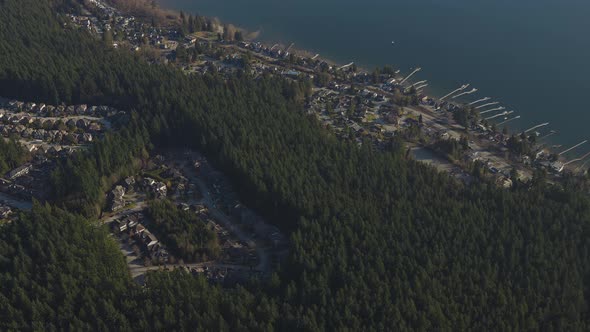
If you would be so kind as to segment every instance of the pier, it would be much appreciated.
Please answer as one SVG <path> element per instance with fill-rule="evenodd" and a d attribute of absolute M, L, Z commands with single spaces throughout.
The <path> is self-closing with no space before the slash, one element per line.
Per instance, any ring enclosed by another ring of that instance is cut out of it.
<path fill-rule="evenodd" d="M 468 104 L 468 106 L 472 106 L 478 103 L 490 100 L 492 98 L 488 97 L 484 97 L 484 98 L 479 99 Z"/>
<path fill-rule="evenodd" d="M 558 154 L 558 156 L 560 156 L 568 152 L 573 150 L 578 147 L 588 142 L 586 141 L 588 140 L 585 140 L 573 146 L 572 147 L 565 150 Z"/>
<path fill-rule="evenodd" d="M 413 86 L 416 90 L 417 91 L 421 89 L 419 88 L 422 88 L 426 86 L 428 86 L 428 84 L 426 84 L 427 80 L 423 80 L 415 83 L 404 89 L 404 91 L 409 91 Z"/>
<path fill-rule="evenodd" d="M 456 93 L 464 90 L 468 88 L 469 86 L 469 84 L 465 84 L 460 87 L 452 91 L 446 95 L 440 98 L 440 101 L 442 101 L 448 97 Z"/>
<path fill-rule="evenodd" d="M 590 152 L 587 153 L 581 157 L 579 158 L 573 159 L 563 164 L 565 166 L 566 166 L 572 163 L 584 160 L 585 159 L 589 156 L 590 156 Z"/>
<path fill-rule="evenodd" d="M 497 105 L 501 103 L 497 102 L 490 102 L 492 103 L 488 103 L 475 107 L 475 109 L 479 109 L 489 106 Z"/>
<path fill-rule="evenodd" d="M 510 115 L 511 114 L 515 112 L 513 111 L 505 111 L 501 113 L 500 113 L 484 119 L 485 120 L 489 120 L 502 116 Z"/>
<path fill-rule="evenodd" d="M 465 92 L 459 94 L 454 96 L 454 97 L 451 98 L 454 99 L 455 99 L 460 97 L 466 95 L 472 94 L 478 91 L 478 89 L 474 88 L 472 90 Z"/>
<path fill-rule="evenodd" d="M 543 123 L 532 127 L 524 131 L 525 134 L 533 130 L 549 125 L 548 121 L 547 123 Z"/>
<path fill-rule="evenodd" d="M 351 62 L 351 63 L 344 65 L 338 68 L 338 70 L 346 69 L 347 68 L 353 65 L 354 63 L 355 62 Z"/>
<path fill-rule="evenodd" d="M 426 80 L 421 80 L 423 81 L 419 81 L 409 86 L 411 87 L 426 83 L 428 81 Z"/>
<path fill-rule="evenodd" d="M 510 122 L 514 120 L 520 119 L 521 118 L 520 114 L 519 116 L 516 116 L 512 118 L 499 123 L 497 124 L 499 125 L 503 125 Z"/>
<path fill-rule="evenodd" d="M 498 107 L 491 109 L 480 112 L 480 116 L 481 115 L 492 112 L 496 111 L 500 111 L 506 109 L 505 107 Z"/>
<path fill-rule="evenodd" d="M 408 79 L 418 72 L 423 68 L 419 67 L 417 68 L 413 71 L 405 78 L 400 82 L 400 85 L 407 81 Z"/>
<path fill-rule="evenodd" d="M 539 138 L 539 140 L 545 139 L 546 138 L 555 134 L 557 134 L 557 131 L 553 130 L 552 129 L 549 133 Z"/>

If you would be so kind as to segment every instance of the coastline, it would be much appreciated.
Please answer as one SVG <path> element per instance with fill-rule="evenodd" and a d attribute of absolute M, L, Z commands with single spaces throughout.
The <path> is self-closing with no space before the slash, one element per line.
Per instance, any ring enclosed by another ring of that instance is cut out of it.
<path fill-rule="evenodd" d="M 517 10 L 523 10 L 530 5 L 472 4 L 464 0 L 455 1 L 462 6 L 455 15 L 474 14 L 464 19 L 473 25 L 466 29 L 456 22 L 448 22 L 448 26 L 438 26 L 433 23 L 444 20 L 437 15 L 452 14 L 446 2 L 415 12 L 417 5 L 396 1 L 377 4 L 371 8 L 353 11 L 345 0 L 342 6 L 332 7 L 330 2 L 319 2 L 315 7 L 308 7 L 313 1 L 305 1 L 287 5 L 275 5 L 266 1 L 241 2 L 236 0 L 217 1 L 213 0 L 160 0 L 161 6 L 221 17 L 224 21 L 237 23 L 244 27 L 264 30 L 259 40 L 288 44 L 292 41 L 296 42 L 296 47 L 320 54 L 326 59 L 338 63 L 356 62 L 358 66 L 368 70 L 388 64 L 394 64 L 405 73 L 419 65 L 424 68 L 420 78 L 430 80 L 429 95 L 441 96 L 462 83 L 471 83 L 480 90 L 479 97 L 491 96 L 523 115 L 521 120 L 511 122 L 511 128 L 523 130 L 543 122 L 551 122 L 551 128 L 561 133 L 550 138 L 553 144 L 572 145 L 583 139 L 587 130 L 576 117 L 590 121 L 585 113 L 577 112 L 583 105 L 576 96 L 585 95 L 580 85 L 590 74 L 590 66 L 584 65 L 575 70 L 547 63 L 549 56 L 536 53 L 529 43 L 542 43 L 542 39 L 555 37 L 530 36 L 532 41 L 521 38 L 531 31 L 514 31 L 515 35 L 499 34 L 510 28 L 522 28 L 522 24 L 515 22 L 494 22 L 489 15 L 502 13 L 502 8 L 515 6 Z M 588 75 L 576 75 L 570 85 L 568 75 L 580 70 Z M 399 13 L 389 19 L 382 13 L 388 9 Z M 482 6 L 492 11 L 488 16 L 476 10 Z M 419 17 L 428 18 L 427 22 L 417 25 Z M 487 32 L 491 23 L 498 32 Z M 281 8 L 289 8 L 282 19 Z M 396 46 L 391 48 L 390 41 L 396 40 Z M 536 13 L 532 13 L 531 20 L 537 20 Z M 409 17 L 397 17 L 403 13 Z M 516 14 L 506 13 L 509 18 Z M 252 13 L 244 10 L 252 8 Z"/>
<path fill-rule="evenodd" d="M 420 109 L 423 109 L 424 111 L 428 111 L 428 115 L 435 117 L 437 116 L 435 112 L 439 110 L 441 105 L 446 108 L 446 111 L 450 111 L 452 113 L 453 110 L 462 107 L 466 107 L 467 104 L 459 99 L 456 101 L 451 101 L 451 98 L 443 102 L 444 97 L 434 98 L 436 97 L 429 97 L 427 93 L 423 93 L 419 98 L 427 99 L 431 100 L 433 104 L 433 109 L 429 109 L 428 107 L 424 107 L 424 105 L 417 105 L 417 113 L 421 113 Z M 307 49 L 300 49 L 291 45 L 288 46 L 283 44 L 276 44 L 272 46 L 274 47 L 279 46 L 279 49 L 290 51 L 290 53 L 295 54 L 307 59 L 307 60 L 315 54 Z M 320 54 L 317 59 L 322 61 L 332 66 L 339 66 L 338 62 L 332 60 L 328 57 L 324 57 Z M 370 75 L 371 71 L 359 66 L 355 63 L 357 70 L 355 75 L 360 73 L 361 74 Z M 544 144 L 543 145 L 535 144 L 533 149 L 539 151 L 545 150 L 549 149 L 550 145 Z M 507 136 L 505 134 L 503 139 L 493 140 L 490 135 L 490 140 L 498 143 L 502 143 L 506 146 L 506 141 Z M 267 50 L 270 48 L 272 49 L 268 43 L 264 42 L 258 42 L 261 46 Z M 409 87 L 409 84 L 404 85 L 404 78 L 399 86 L 403 89 Z M 521 116 L 515 118 L 511 118 L 510 120 L 497 123 L 498 126 L 502 124 L 518 118 Z M 458 92 L 466 91 L 464 87 L 461 89 L 454 90 Z M 394 76 L 396 79 L 402 79 L 399 74 Z M 256 38 L 253 40 L 259 40 L 264 41 L 264 38 Z M 491 112 L 494 109 L 490 109 L 483 113 Z M 483 121 L 483 117 L 477 120 L 477 122 Z M 407 76 L 406 79 L 413 74 L 413 72 Z M 447 130 L 452 130 L 452 128 L 448 126 Z M 514 136 L 520 132 L 513 132 Z M 175 10 L 167 9 L 165 11 L 173 11 Z M 240 31 L 246 31 L 242 27 Z M 218 26 L 223 26 L 223 24 L 219 24 Z M 504 120 L 508 119 L 507 115 Z M 179 13 L 181 11 L 175 11 L 175 12 Z M 552 152 L 548 151 L 549 155 Z M 162 3 L 160 0 L 160 7 Z M 233 43 L 229 43 L 228 46 Z M 236 45 L 230 47 L 236 47 Z M 239 48 L 235 48 L 236 51 Z M 505 171 L 504 174 L 508 174 Z M 346 67 L 345 65 L 341 67 Z M 437 90 L 442 90 L 441 88 Z M 456 95 L 452 97 L 457 97 Z M 499 102 L 495 104 L 500 104 Z M 500 109 L 504 109 L 503 107 Z M 464 134 L 460 134 L 461 136 Z M 444 128 L 441 129 L 444 130 Z M 467 132 L 464 133 L 467 134 Z M 555 146 L 552 147 L 555 148 Z M 494 167 L 491 168 L 494 169 Z"/>

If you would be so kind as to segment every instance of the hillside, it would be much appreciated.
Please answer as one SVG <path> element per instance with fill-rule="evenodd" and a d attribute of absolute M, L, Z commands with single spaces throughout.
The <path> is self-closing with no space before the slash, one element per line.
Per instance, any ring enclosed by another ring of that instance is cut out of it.
<path fill-rule="evenodd" d="M 0 0 L 0 90 L 6 97 L 61 102 L 100 102 L 133 112 L 133 119 L 125 130 L 61 165 L 53 175 L 54 205 L 70 211 L 41 206 L 15 226 L 1 228 L 0 258 L 4 273 L 0 289 L 0 320 L 2 329 L 23 327 L 34 328 L 51 321 L 50 329 L 119 328 L 124 330 L 167 329 L 246 330 L 531 330 L 588 330 L 588 282 L 590 275 L 590 203 L 587 196 L 572 187 L 560 192 L 540 182 L 529 190 L 505 191 L 481 182 L 466 186 L 431 168 L 405 158 L 402 147 L 394 140 L 387 152 L 339 140 L 300 110 L 306 86 L 268 75 L 256 80 L 246 75 L 236 75 L 227 81 L 216 75 L 187 76 L 170 66 L 150 65 L 135 55 L 106 48 L 85 33 L 61 28 L 62 17 L 53 12 L 47 0 Z M 120 258 L 102 230 L 92 230 L 78 213 L 92 221 L 109 177 L 121 175 L 131 159 L 154 147 L 197 147 L 228 175 L 244 201 L 291 235 L 291 256 L 270 282 L 245 285 L 236 289 L 223 289 L 183 273 L 151 275 L 145 290 L 134 285 L 121 270 Z M 87 288 L 81 298 L 54 290 L 53 280 L 66 289 Z M 112 261 L 112 269 L 105 281 L 97 278 Z M 68 314 L 53 316 L 52 306 Z M 94 253 L 86 263 L 79 260 L 89 252 Z M 82 239 L 91 236 L 95 241 L 83 245 Z M 80 302 L 93 304 L 79 307 Z"/>

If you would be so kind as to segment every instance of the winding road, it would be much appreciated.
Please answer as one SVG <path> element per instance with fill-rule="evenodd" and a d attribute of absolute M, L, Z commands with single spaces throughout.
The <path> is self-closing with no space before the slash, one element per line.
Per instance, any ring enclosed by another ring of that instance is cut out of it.
<path fill-rule="evenodd" d="M 183 160 L 182 165 L 183 172 L 191 184 L 196 184 L 203 197 L 199 200 L 194 199 L 188 204 L 201 204 L 207 207 L 212 218 L 242 242 L 247 244 L 249 248 L 256 250 L 259 261 L 257 267 L 252 267 L 244 265 L 226 264 L 213 261 L 188 264 L 173 264 L 153 266 L 145 266 L 142 261 L 134 252 L 128 244 L 118 239 L 121 251 L 125 257 L 132 277 L 139 278 L 147 272 L 167 269 L 184 268 L 194 269 L 207 267 L 211 268 L 230 269 L 235 271 L 254 272 L 270 275 L 271 270 L 270 257 L 271 255 L 267 248 L 262 246 L 249 234 L 234 224 L 231 218 L 223 212 L 217 208 L 206 183 L 198 177 L 196 171 L 189 162 Z M 106 224 L 120 218 L 143 210 L 147 207 L 147 203 L 143 198 L 134 202 L 135 204 L 128 208 L 124 208 L 116 213 L 108 216 L 102 219 L 102 223 Z M 191 160 L 197 159 L 197 155 L 193 153 Z"/>
<path fill-rule="evenodd" d="M 259 245 L 251 235 L 245 232 L 234 224 L 229 216 L 228 216 L 217 208 L 211 197 L 209 189 L 203 181 L 197 177 L 195 169 L 191 165 L 184 161 L 183 167 L 184 173 L 190 181 L 196 184 L 203 196 L 200 202 L 196 202 L 204 205 L 208 208 L 210 215 L 226 229 L 240 240 L 245 243 L 251 248 L 256 250 L 259 259 L 259 263 L 255 268 L 255 270 L 265 273 L 269 273 L 271 269 L 270 264 L 270 256 L 269 252 Z"/>

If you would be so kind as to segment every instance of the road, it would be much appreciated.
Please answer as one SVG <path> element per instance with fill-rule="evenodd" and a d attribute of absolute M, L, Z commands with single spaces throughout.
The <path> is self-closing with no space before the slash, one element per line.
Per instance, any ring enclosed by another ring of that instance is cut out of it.
<path fill-rule="evenodd" d="M 452 138 L 459 140 L 461 136 L 466 136 L 472 139 L 470 146 L 473 152 L 476 152 L 481 160 L 490 162 L 497 169 L 506 174 L 510 172 L 516 166 L 520 173 L 521 179 L 526 180 L 532 178 L 532 173 L 530 169 L 512 163 L 499 153 L 492 150 L 491 144 L 485 144 L 485 142 L 465 132 L 459 127 L 450 123 L 446 124 L 440 123 L 441 118 L 442 117 L 427 107 L 415 106 L 403 107 L 407 111 L 422 115 L 424 123 L 429 127 L 441 132 L 446 132 Z M 392 94 L 377 88 L 371 88 L 375 92 L 380 93 L 393 98 Z"/>
<path fill-rule="evenodd" d="M 226 229 L 240 240 L 245 243 L 251 248 L 256 250 L 259 260 L 259 264 L 254 269 L 265 273 L 269 273 L 271 269 L 270 264 L 270 255 L 263 247 L 259 245 L 251 235 L 245 232 L 234 224 L 231 218 L 217 208 L 211 196 L 210 191 L 206 184 L 200 179 L 197 177 L 195 169 L 189 163 L 185 162 L 183 164 L 184 173 L 190 181 L 196 184 L 203 197 L 199 203 L 204 205 L 208 208 L 210 215 Z"/>
<path fill-rule="evenodd" d="M 221 225 L 242 242 L 247 244 L 249 248 L 255 249 L 260 263 L 255 267 L 251 267 L 242 265 L 226 264 L 218 263 L 213 261 L 200 263 L 186 264 L 178 264 L 166 265 L 166 268 L 201 268 L 207 266 L 211 268 L 230 269 L 238 271 L 260 272 L 268 276 L 271 272 L 270 253 L 257 243 L 253 237 L 235 225 L 231 218 L 217 208 L 206 183 L 197 177 L 196 171 L 190 163 L 183 161 L 182 166 L 184 174 L 190 182 L 196 184 L 203 197 L 201 200 L 189 202 L 191 204 L 201 204 L 207 207 L 212 218 Z M 135 254 L 128 244 L 119 240 L 121 251 L 126 258 L 129 269 L 132 277 L 137 278 L 149 271 L 162 270 L 165 266 L 144 266 L 144 262 Z M 147 202 L 141 197 L 139 200 L 135 201 L 133 206 L 129 208 L 125 208 L 100 220 L 105 224 L 109 223 L 122 217 L 144 210 L 147 206 Z"/>
<path fill-rule="evenodd" d="M 64 123 L 70 120 L 74 120 L 76 121 L 82 119 L 90 121 L 100 122 L 104 127 L 106 131 L 110 130 L 112 128 L 112 124 L 106 118 L 87 115 L 71 115 L 60 117 L 47 117 L 36 114 L 24 112 L 14 112 L 7 110 L 10 116 L 14 115 L 26 117 L 34 119 L 50 120 L 57 121 L 63 121 Z"/>
<path fill-rule="evenodd" d="M 182 268 L 196 269 L 205 267 L 223 269 L 230 269 L 236 271 L 257 272 L 261 272 L 261 270 L 242 265 L 228 264 L 219 263 L 214 261 L 184 264 L 171 264 L 161 265 L 145 266 L 143 260 L 138 257 L 128 243 L 113 236 L 120 246 L 120 249 L 125 258 L 131 275 L 134 279 L 150 271 L 155 271 L 167 269 Z"/>
<path fill-rule="evenodd" d="M 131 275 L 134 279 L 150 271 L 159 271 L 170 270 L 179 268 L 186 269 L 197 269 L 206 267 L 216 269 L 225 269 L 237 271 L 254 272 L 259 272 L 258 270 L 241 265 L 224 264 L 213 262 L 207 262 L 187 264 L 173 264 L 153 266 L 144 266 L 140 262 L 132 261 L 128 260 L 128 264 Z"/>
<path fill-rule="evenodd" d="M 109 223 L 115 220 L 128 215 L 138 212 L 142 211 L 147 207 L 147 203 L 145 200 L 135 201 L 133 207 L 129 208 L 124 208 L 113 214 L 109 216 L 103 218 L 102 221 L 105 224 Z"/>

